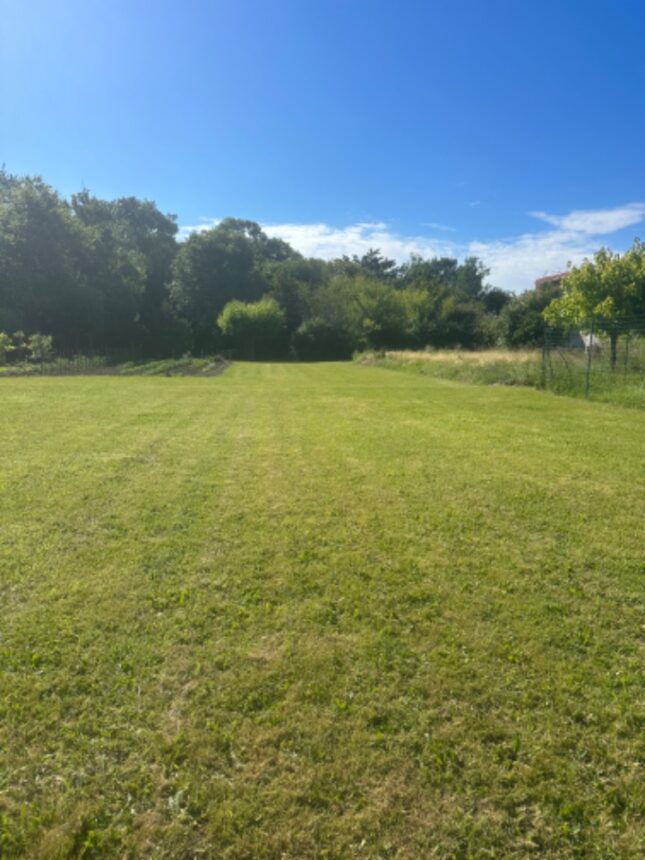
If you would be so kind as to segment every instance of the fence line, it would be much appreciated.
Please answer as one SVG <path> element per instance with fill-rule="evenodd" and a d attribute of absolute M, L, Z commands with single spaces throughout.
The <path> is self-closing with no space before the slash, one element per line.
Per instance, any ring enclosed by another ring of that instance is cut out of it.
<path fill-rule="evenodd" d="M 645 405 L 645 314 L 611 319 L 600 317 L 590 318 L 569 329 L 550 327 L 546 329 L 542 354 L 542 380 L 544 388 L 563 393 L 581 394 L 588 399 L 599 399 L 624 403 L 628 405 Z"/>

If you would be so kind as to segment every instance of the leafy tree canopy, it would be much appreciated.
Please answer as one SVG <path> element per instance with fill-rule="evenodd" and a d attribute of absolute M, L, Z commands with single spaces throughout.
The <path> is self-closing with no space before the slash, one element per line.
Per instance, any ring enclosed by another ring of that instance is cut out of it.
<path fill-rule="evenodd" d="M 580 325 L 594 318 L 597 330 L 605 332 L 610 337 L 612 366 L 615 366 L 617 341 L 624 328 L 621 318 L 645 314 L 645 245 L 637 238 L 628 251 L 622 254 L 603 248 L 598 251 L 591 260 L 585 260 L 579 267 L 572 267 L 563 279 L 561 297 L 551 302 L 544 312 L 544 317 L 548 324 L 568 326 Z"/>
<path fill-rule="evenodd" d="M 571 268 L 564 278 L 562 284 L 563 296 L 551 302 L 544 312 L 545 319 L 552 324 L 563 323 L 578 324 L 592 317 L 598 317 L 608 321 L 618 317 L 645 314 L 645 245 L 637 238 L 630 249 L 622 255 L 604 248 L 600 249 L 591 260 L 585 260 L 580 266 Z"/>
<path fill-rule="evenodd" d="M 17 177 L 0 170 L 0 331 L 24 333 L 24 348 L 34 334 L 52 337 L 55 350 L 78 351 L 133 347 L 148 355 L 180 354 L 187 350 L 209 353 L 234 342 L 239 353 L 285 355 L 292 349 L 312 355 L 346 355 L 354 348 L 483 347 L 503 338 L 515 344 L 535 339 L 543 321 L 532 299 L 518 301 L 487 283 L 488 269 L 475 257 L 460 261 L 451 257 L 427 259 L 417 255 L 400 265 L 376 249 L 330 261 L 307 259 L 253 221 L 230 218 L 178 242 L 176 217 L 162 213 L 153 202 L 130 197 L 102 201 L 85 189 L 66 200 L 38 177 Z M 620 313 L 636 310 L 642 290 L 642 248 L 638 242 L 624 259 L 603 251 L 593 263 L 591 308 Z M 561 310 L 580 303 L 581 279 L 573 270 L 567 283 L 578 286 L 563 297 Z M 10 361 L 21 352 L 13 337 Z M 613 285 L 609 304 L 603 289 L 610 280 Z"/>

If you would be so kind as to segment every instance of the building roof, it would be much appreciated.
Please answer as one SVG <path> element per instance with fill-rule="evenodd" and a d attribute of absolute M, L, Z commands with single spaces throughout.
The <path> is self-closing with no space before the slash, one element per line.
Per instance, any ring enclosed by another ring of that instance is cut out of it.
<path fill-rule="evenodd" d="M 558 284 L 565 276 L 568 272 L 562 272 L 544 276 L 536 279 L 534 283 L 536 288 L 550 284 Z"/>

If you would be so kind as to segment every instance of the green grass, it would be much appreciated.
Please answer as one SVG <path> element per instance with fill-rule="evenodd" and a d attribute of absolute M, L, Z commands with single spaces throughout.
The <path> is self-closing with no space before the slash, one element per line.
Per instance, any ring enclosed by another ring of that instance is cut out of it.
<path fill-rule="evenodd" d="M 0 856 L 44 858 L 396 858 L 634 858 L 642 856 L 642 722 L 639 638 L 643 631 L 644 416 L 639 412 L 519 388 L 471 386 L 353 364 L 237 364 L 217 378 L 87 378 L 5 379 L 0 388 Z"/>

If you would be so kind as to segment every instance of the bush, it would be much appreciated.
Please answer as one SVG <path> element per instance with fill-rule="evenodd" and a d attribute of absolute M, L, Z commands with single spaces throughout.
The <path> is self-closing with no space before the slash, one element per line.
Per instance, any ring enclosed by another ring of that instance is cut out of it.
<path fill-rule="evenodd" d="M 286 353 L 285 333 L 286 329 L 284 312 L 273 298 L 264 298 L 257 302 L 247 303 L 236 300 L 229 302 L 224 308 L 217 321 L 219 327 L 227 342 L 241 358 L 253 359 L 274 358 Z"/>
<path fill-rule="evenodd" d="M 28 356 L 28 351 L 26 339 L 24 332 L 21 329 L 12 334 L 12 345 L 10 349 L 11 361 L 14 362 L 25 362 Z"/>
<path fill-rule="evenodd" d="M 27 343 L 27 348 L 30 360 L 37 362 L 46 362 L 51 360 L 53 356 L 53 340 L 51 336 L 37 333 L 30 337 Z"/>
<path fill-rule="evenodd" d="M 27 338 L 22 331 L 15 332 L 12 336 L 0 330 L 0 366 L 10 361 L 15 364 L 23 363 L 28 360 L 41 363 L 51 361 L 54 353 L 52 336 L 36 333 Z"/>
<path fill-rule="evenodd" d="M 313 318 L 302 323 L 292 337 L 292 351 L 297 359 L 304 361 L 345 360 L 350 359 L 355 348 L 355 341 L 351 334 L 344 328 L 333 324 L 321 318 Z"/>
<path fill-rule="evenodd" d="M 11 337 L 6 333 L 0 331 L 0 366 L 6 363 L 8 355 L 13 350 L 13 345 Z"/>

